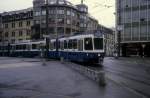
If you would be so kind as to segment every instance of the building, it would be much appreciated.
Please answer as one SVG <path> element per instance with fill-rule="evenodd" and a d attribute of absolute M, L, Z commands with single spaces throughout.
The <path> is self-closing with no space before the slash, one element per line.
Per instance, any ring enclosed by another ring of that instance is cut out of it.
<path fill-rule="evenodd" d="M 2 25 L 2 17 L 0 13 L 0 43 L 2 40 L 2 34 L 3 30 Z"/>
<path fill-rule="evenodd" d="M 8 43 L 12 43 L 29 40 L 35 40 L 44 39 L 45 35 L 47 35 L 51 37 L 51 38 L 61 36 L 67 36 L 72 35 L 76 33 L 91 32 L 97 30 L 99 25 L 97 20 L 91 16 L 88 12 L 88 7 L 82 2 L 81 4 L 75 5 L 66 0 L 48 0 L 48 17 L 46 17 L 46 13 L 47 7 L 45 1 L 46 0 L 33 0 L 33 6 L 34 7 L 16 11 L 5 12 L 0 14 L 0 40 L 2 44 L 6 43 L 8 46 Z M 109 34 L 107 30 L 103 30 L 102 28 L 107 28 L 102 25 L 100 26 L 102 31 L 106 32 L 106 35 Z M 48 18 L 48 34 L 46 31 L 46 18 Z"/>
<path fill-rule="evenodd" d="M 99 26 L 98 20 L 97 20 L 93 17 L 89 15 L 88 14 L 89 17 L 86 31 L 93 31 L 98 29 L 98 24 Z"/>
<path fill-rule="evenodd" d="M 68 1 L 64 0 L 49 0 L 48 3 L 48 24 L 49 30 L 48 34 L 46 32 L 46 9 L 45 0 L 34 0 L 33 3 L 34 19 L 33 17 L 34 22 L 33 31 L 33 39 L 38 39 L 42 37 L 43 37 L 44 34 L 48 35 L 55 35 L 55 36 L 60 35 L 58 36 L 65 35 L 71 35 L 78 32 L 84 32 L 88 30 L 93 30 L 92 27 L 93 23 L 95 28 L 96 29 L 95 25 L 99 25 L 98 24 L 97 20 L 93 19 L 89 14 L 88 11 L 88 7 L 84 4 L 74 5 Z M 91 28 L 88 28 L 89 27 Z"/>
<path fill-rule="evenodd" d="M 31 38 L 31 28 L 33 24 L 33 10 L 32 8 L 28 8 L 26 9 L 15 11 L 1 13 L 1 26 L 2 30 L 1 28 L 2 31 L 0 32 L 1 36 L 1 42 L 4 43 L 14 43 L 19 41 L 30 40 Z"/>
<path fill-rule="evenodd" d="M 122 56 L 150 56 L 150 20 L 150 0 L 116 0 L 116 28 L 120 27 L 121 25 L 121 29 L 117 29 L 117 31 L 121 34 L 119 38 L 121 38 L 121 52 Z"/>

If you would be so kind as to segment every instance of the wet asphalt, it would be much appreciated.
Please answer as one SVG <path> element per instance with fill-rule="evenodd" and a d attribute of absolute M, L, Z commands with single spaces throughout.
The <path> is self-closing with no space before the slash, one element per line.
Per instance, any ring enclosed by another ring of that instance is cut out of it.
<path fill-rule="evenodd" d="M 77 72 L 66 66 L 60 62 L 51 60 L 46 62 L 46 66 L 43 66 L 41 61 L 40 59 L 28 58 L 16 58 L 0 57 L 0 98 L 143 98 L 142 96 L 120 85 L 114 81 L 110 79 L 107 79 L 107 85 L 104 87 L 100 87 L 96 82 L 91 80 L 85 76 Z M 107 64 L 106 61 L 105 64 Z M 109 58 L 108 61 L 110 60 Z"/>

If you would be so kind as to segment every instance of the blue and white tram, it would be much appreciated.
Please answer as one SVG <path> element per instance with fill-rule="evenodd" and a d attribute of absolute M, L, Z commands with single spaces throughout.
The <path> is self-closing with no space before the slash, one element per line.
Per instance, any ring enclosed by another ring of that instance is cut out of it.
<path fill-rule="evenodd" d="M 10 45 L 8 44 L 2 45 L 4 44 L 0 44 L 0 56 L 9 56 L 9 49 Z"/>
<path fill-rule="evenodd" d="M 22 57 L 35 57 L 40 55 L 40 53 L 41 49 L 40 51 L 41 46 L 40 48 L 41 44 L 44 44 L 45 46 L 45 41 L 38 41 L 36 42 L 26 42 L 11 44 L 10 55 L 10 56 L 15 57 L 21 56 Z"/>
<path fill-rule="evenodd" d="M 74 35 L 69 37 L 64 37 L 55 39 L 51 39 L 49 45 L 48 57 L 51 58 L 57 59 L 64 58 L 65 60 L 78 62 L 91 63 L 99 63 L 99 61 L 103 61 L 104 55 L 105 55 L 104 42 L 104 36 L 103 34 L 99 35 L 91 34 L 82 34 L 78 35 Z M 42 51 L 41 46 L 46 46 L 46 42 L 44 39 L 43 41 L 29 42 L 25 42 L 12 44 L 4 46 L 0 46 L 0 56 L 9 56 L 16 57 L 20 56 L 25 57 L 33 57 L 40 56 L 41 52 Z M 47 53 L 46 51 L 45 49 L 45 53 Z"/>
<path fill-rule="evenodd" d="M 72 61 L 88 63 L 101 63 L 98 61 L 103 61 L 104 55 L 105 55 L 104 46 L 104 35 L 98 36 L 97 36 L 93 34 L 86 34 L 82 35 L 78 35 L 67 37 L 60 38 L 56 39 L 52 39 L 50 42 L 50 47 L 48 56 L 51 58 L 59 58 L 57 59 L 63 58 L 67 60 Z"/>

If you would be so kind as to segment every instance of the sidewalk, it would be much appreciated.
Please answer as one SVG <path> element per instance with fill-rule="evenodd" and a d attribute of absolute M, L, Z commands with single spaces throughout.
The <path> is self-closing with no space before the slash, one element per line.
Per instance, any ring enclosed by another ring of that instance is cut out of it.
<path fill-rule="evenodd" d="M 0 98 L 51 98 L 142 98 L 142 97 L 110 80 L 107 80 L 107 86 L 105 87 L 100 87 L 93 81 L 75 71 L 59 62 L 55 61 L 51 61 L 47 62 L 47 66 L 42 66 L 41 62 L 28 62 L 24 61 L 16 67 L 14 66 L 18 63 L 14 63 L 10 64 L 9 61 L 13 60 L 12 59 L 7 59 L 8 64 L 6 65 L 6 61 L 5 60 L 5 65 L 3 65 L 4 61 L 0 59 L 0 87 Z M 2 67 L 4 66 L 8 67 Z"/>

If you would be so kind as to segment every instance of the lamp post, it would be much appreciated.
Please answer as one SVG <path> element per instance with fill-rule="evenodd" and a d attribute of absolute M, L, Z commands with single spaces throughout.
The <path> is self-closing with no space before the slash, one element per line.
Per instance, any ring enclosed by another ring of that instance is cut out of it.
<path fill-rule="evenodd" d="M 48 0 L 46 0 L 46 35 L 49 35 L 49 31 L 48 20 L 49 15 L 48 4 Z M 50 41 L 49 37 L 46 37 L 46 56 L 45 54 L 46 58 L 48 58 L 49 46 L 49 39 Z"/>
<path fill-rule="evenodd" d="M 117 28 L 117 57 L 120 57 L 120 53 L 121 45 L 121 32 L 123 28 L 122 29 L 122 25 L 118 25 Z"/>

